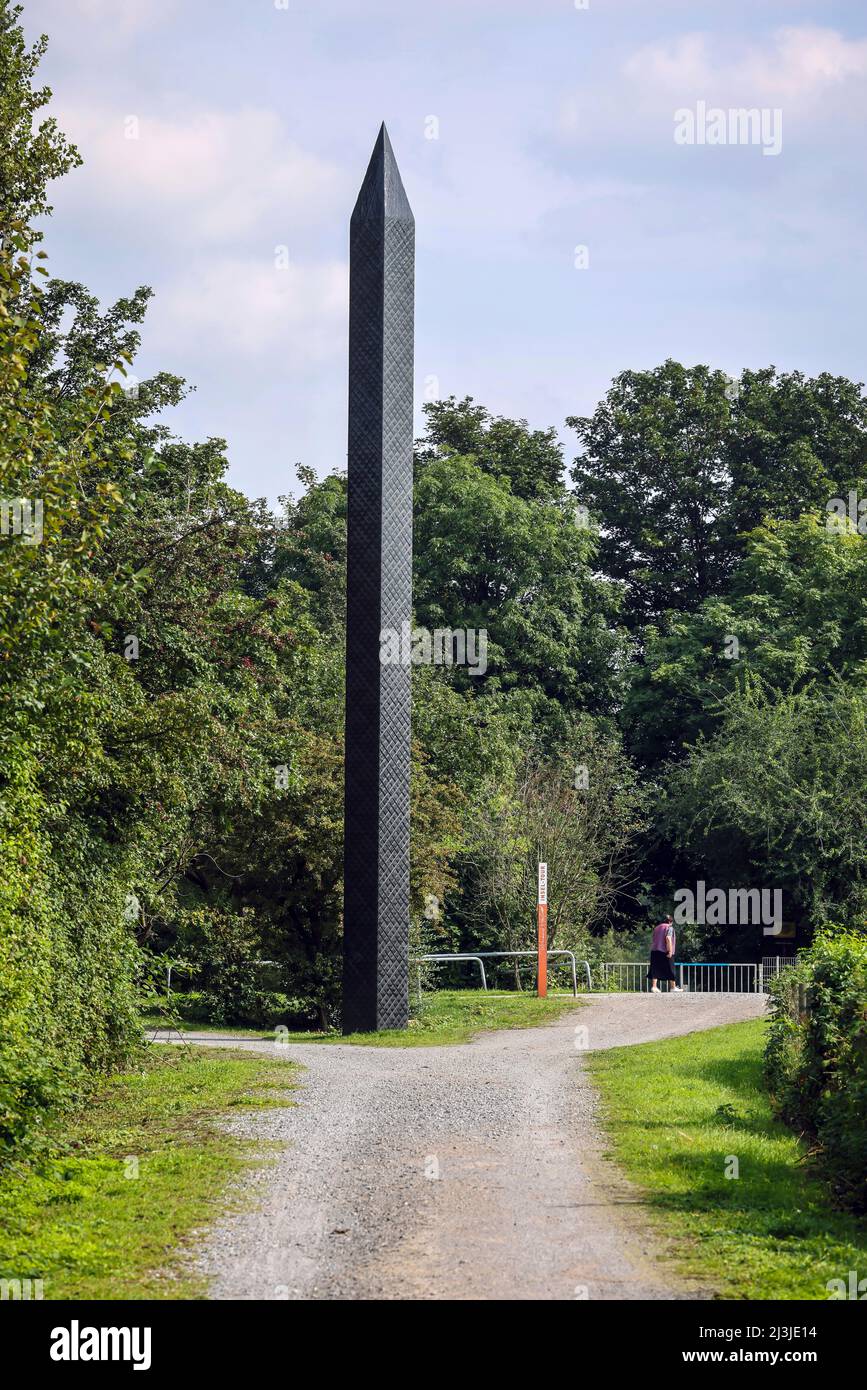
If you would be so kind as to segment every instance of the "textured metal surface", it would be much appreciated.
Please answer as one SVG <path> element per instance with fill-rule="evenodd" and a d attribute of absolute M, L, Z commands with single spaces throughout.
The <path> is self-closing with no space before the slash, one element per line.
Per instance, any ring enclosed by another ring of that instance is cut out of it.
<path fill-rule="evenodd" d="M 409 665 L 380 663 L 380 635 L 386 628 L 400 634 L 411 616 L 412 544 L 412 445 L 414 302 L 414 221 L 384 125 L 381 130 L 350 222 L 350 292 L 346 710 L 343 1027 L 345 1032 L 404 1027 L 408 1016 L 409 840 L 411 669 Z"/>

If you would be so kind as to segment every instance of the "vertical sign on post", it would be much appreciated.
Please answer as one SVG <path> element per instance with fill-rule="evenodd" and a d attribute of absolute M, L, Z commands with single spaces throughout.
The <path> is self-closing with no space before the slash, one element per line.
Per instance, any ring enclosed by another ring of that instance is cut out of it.
<path fill-rule="evenodd" d="M 538 953 L 537 976 L 537 994 L 539 998 L 547 997 L 547 905 L 548 899 L 547 886 L 547 863 L 539 862 L 538 869 L 537 919 L 537 949 Z"/>

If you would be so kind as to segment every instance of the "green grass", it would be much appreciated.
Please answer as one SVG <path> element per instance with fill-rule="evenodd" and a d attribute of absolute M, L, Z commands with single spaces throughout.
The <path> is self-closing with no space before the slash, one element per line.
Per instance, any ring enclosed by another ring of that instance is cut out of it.
<path fill-rule="evenodd" d="M 411 1019 L 407 1030 L 384 1031 L 376 1034 L 352 1034 L 342 1038 L 333 1035 L 329 1040 L 376 1046 L 424 1046 L 466 1042 L 480 1032 L 514 1028 L 526 1028 L 554 1021 L 564 1013 L 580 1006 L 573 997 L 538 999 L 534 994 L 518 992 L 500 995 L 480 990 L 433 991 L 424 995 L 421 1011 Z"/>
<path fill-rule="evenodd" d="M 425 993 L 420 1013 L 411 1018 L 407 1029 L 345 1035 L 334 1032 L 292 1032 L 280 1036 L 285 1043 L 346 1043 L 365 1046 L 426 1046 L 466 1042 L 480 1032 L 501 1029 L 531 1027 L 553 1021 L 562 1014 L 582 1005 L 572 997 L 552 997 L 542 1000 L 529 993 L 496 994 L 479 990 L 444 991 Z M 255 1028 L 222 1027 L 191 1023 L 180 1023 L 181 1031 L 212 1032 L 216 1035 L 275 1038 L 274 1030 L 264 1032 Z M 149 1016 L 145 1021 L 147 1028 L 165 1028 L 166 1024 Z"/>
<path fill-rule="evenodd" d="M 228 1024 L 215 1024 L 202 1021 L 193 1021 L 171 1017 L 150 1011 L 141 1016 L 141 1025 L 147 1035 L 155 1030 L 161 1033 L 195 1033 L 208 1032 L 219 1038 L 259 1039 L 272 1040 L 274 1036 L 273 1030 L 254 1025 Z"/>
<path fill-rule="evenodd" d="M 826 1280 L 847 1277 L 851 1269 L 867 1275 L 867 1223 L 834 1209 L 827 1187 L 807 1163 L 805 1148 L 794 1134 L 774 1119 L 761 1076 L 765 1023 L 759 1020 L 654 1043 L 589 1054 L 590 1071 L 601 1092 L 613 1157 L 644 1190 L 653 1213 L 662 1222 L 676 1266 L 727 1298 L 827 1300 Z M 739 1178 L 724 1177 L 728 1157 L 738 1158 Z"/>
<path fill-rule="evenodd" d="M 227 1181 L 251 1160 L 254 1148 L 222 1133 L 216 1121 L 240 1109 L 287 1104 L 294 1069 L 283 1060 L 217 1049 L 160 1047 L 149 1049 L 139 1067 L 109 1079 L 79 1114 L 67 1119 L 42 1158 L 8 1169 L 0 1182 L 0 1278 L 43 1280 L 44 1299 L 139 1299 L 194 1298 L 204 1296 L 204 1282 L 188 1266 L 189 1236 L 228 1208 Z"/>

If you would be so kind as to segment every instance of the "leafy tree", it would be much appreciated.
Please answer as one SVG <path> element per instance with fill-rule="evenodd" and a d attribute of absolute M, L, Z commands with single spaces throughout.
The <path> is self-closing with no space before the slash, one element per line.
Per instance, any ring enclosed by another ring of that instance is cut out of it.
<path fill-rule="evenodd" d="M 120 436 L 107 451 L 104 434 L 119 384 L 106 380 L 109 369 L 124 370 L 123 361 L 106 362 L 99 378 L 68 397 L 61 415 L 37 368 L 45 330 L 37 237 L 24 219 L 47 210 L 45 191 L 48 180 L 69 165 L 73 156 L 51 120 L 32 131 L 30 117 L 49 97 L 29 85 L 44 43 L 27 55 L 17 21 L 19 9 L 4 6 L 0 26 L 2 204 L 0 208 L 0 496 L 3 500 L 3 528 L 0 537 L 0 737 L 5 751 L 0 780 L 0 853 L 6 866 L 0 913 L 0 1145 L 9 1148 L 27 1140 L 37 1129 L 41 1111 L 79 1086 L 87 1070 L 106 1067 L 125 1054 L 137 1036 L 132 980 L 137 954 L 123 915 L 128 856 L 119 846 L 108 865 L 99 845 L 74 833 L 65 774 L 89 751 L 90 729 L 106 710 L 106 694 L 89 677 L 100 669 L 99 652 L 83 624 L 100 588 L 87 564 L 99 548 L 121 499 L 108 471 L 111 460 L 129 453 Z"/>
<path fill-rule="evenodd" d="M 281 498 L 285 511 L 275 538 L 271 558 L 275 575 L 290 577 L 302 585 L 313 598 L 314 610 L 323 629 L 340 633 L 345 625 L 346 513 L 346 475 L 332 474 L 317 482 L 313 470 L 299 466 L 297 472 L 305 490 L 299 499 Z"/>
<path fill-rule="evenodd" d="M 799 952 L 798 961 L 771 981 L 772 1010 L 765 1056 L 766 1077 L 776 1107 L 799 1134 L 809 1134 L 841 1204 L 862 1212 L 867 1210 L 867 948 L 865 929 L 842 929 L 829 925 L 818 934 L 809 952 Z"/>
<path fill-rule="evenodd" d="M 688 852 L 706 882 L 725 889 L 740 886 L 782 890 L 784 918 L 812 926 L 830 921 L 863 922 L 867 917 L 867 776 L 863 756 L 867 726 L 867 695 L 837 678 L 782 697 L 754 677 L 728 696 L 718 728 L 711 739 L 698 738 L 680 765 L 670 769 L 662 781 L 657 817 L 678 849 Z M 755 928 L 743 942 L 758 954 Z M 733 944 L 738 935 L 730 931 L 721 938 Z"/>
<path fill-rule="evenodd" d="M 643 664 L 636 669 L 627 699 L 624 720 L 632 747 L 643 762 L 655 763 L 715 726 L 724 697 L 751 674 L 758 674 L 766 685 L 789 692 L 837 674 L 863 688 L 867 675 L 867 540 L 848 524 L 839 531 L 824 517 L 805 515 L 795 522 L 770 522 L 745 536 L 745 553 L 734 571 L 726 595 L 706 600 L 696 613 L 670 614 L 664 624 L 647 630 Z"/>
<path fill-rule="evenodd" d="M 425 405 L 426 433 L 417 450 L 417 466 L 422 470 L 428 463 L 450 456 L 469 458 L 480 470 L 511 490 L 513 494 L 526 500 L 555 500 L 562 495 L 564 466 L 561 448 L 554 429 L 532 431 L 526 422 L 492 416 L 484 407 L 475 405 L 469 396 L 459 402 L 453 397 Z"/>
<path fill-rule="evenodd" d="M 521 760 L 509 781 L 487 784 L 486 795 L 476 806 L 466 858 L 465 945 L 507 950 L 532 949 L 535 943 L 536 878 L 539 861 L 548 864 L 549 893 L 548 946 L 584 951 L 589 930 L 602 931 L 618 896 L 634 886 L 636 866 L 633 853 L 636 836 L 643 826 L 642 797 L 632 771 L 616 743 L 600 734 L 592 719 L 579 721 L 572 759 L 546 764 L 531 757 Z"/>
<path fill-rule="evenodd" d="M 867 472 L 867 402 L 859 385 L 825 374 L 811 380 L 798 373 L 779 375 L 771 368 L 743 374 L 736 386 L 722 373 L 701 365 L 690 369 L 670 360 L 652 371 L 621 373 L 591 417 L 570 417 L 583 451 L 572 472 L 580 498 L 602 527 L 599 558 L 603 572 L 624 584 L 627 598 L 625 614 L 634 629 L 660 621 L 666 612 L 690 613 L 708 599 L 725 594 L 733 567 L 743 550 L 741 535 L 766 519 L 796 519 L 804 510 L 823 510 L 829 498 L 862 486 Z"/>
<path fill-rule="evenodd" d="M 733 413 L 734 434 L 729 444 L 729 465 L 732 481 L 732 513 L 729 525 L 730 544 L 735 545 L 739 535 L 750 531 L 766 519 L 797 519 L 803 512 L 823 511 L 830 497 L 846 497 L 850 488 L 863 490 L 867 471 L 867 402 L 862 385 L 826 372 L 810 379 L 800 372 L 780 374 L 771 367 L 742 373 Z"/>
<path fill-rule="evenodd" d="M 28 50 L 19 21 L 23 7 L 8 0 L 0 0 L 0 245 L 7 247 L 16 230 L 51 212 L 47 199 L 47 184 L 81 163 L 78 152 L 61 133 L 53 116 L 37 121 L 38 114 L 49 103 L 52 94 L 49 88 L 34 86 L 37 70 L 49 42 L 45 34 Z"/>
<path fill-rule="evenodd" d="M 616 629 L 616 603 L 612 588 L 594 574 L 595 539 L 590 529 L 579 526 L 566 496 L 557 501 L 529 501 L 513 493 L 508 483 L 486 472 L 470 459 L 449 455 L 426 464 L 416 484 L 414 546 L 416 554 L 414 600 L 417 621 L 428 629 L 471 629 L 487 632 L 487 669 L 453 668 L 457 686 L 477 693 L 514 692 L 547 709 L 552 719 L 576 709 L 610 710 L 616 695 L 622 644 Z"/>

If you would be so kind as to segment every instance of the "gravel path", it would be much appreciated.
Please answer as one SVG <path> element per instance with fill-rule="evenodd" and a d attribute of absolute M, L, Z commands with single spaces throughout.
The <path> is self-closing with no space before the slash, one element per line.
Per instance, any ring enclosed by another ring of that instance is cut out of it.
<path fill-rule="evenodd" d="M 303 1064 L 297 1107 L 238 1115 L 232 1122 L 233 1133 L 282 1144 L 274 1162 L 244 1181 L 258 1186 L 250 1211 L 222 1219 L 206 1235 L 199 1257 L 217 1299 L 669 1299 L 707 1296 L 710 1291 L 675 1282 L 659 1259 L 666 1251 L 650 1233 L 641 1203 L 613 1165 L 605 1160 L 596 1095 L 582 1064 L 582 1051 L 649 1041 L 755 1017 L 764 1009 L 764 996 L 599 995 L 550 1026 L 485 1034 L 469 1044 L 405 1049 L 312 1044 L 279 1046 L 278 1055 Z M 274 1043 L 226 1038 L 219 1044 L 272 1052 Z M 191 1034 L 189 1040 L 214 1044 L 214 1035 Z"/>

